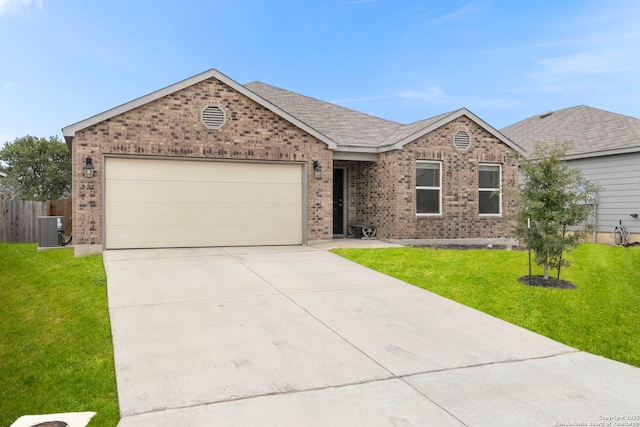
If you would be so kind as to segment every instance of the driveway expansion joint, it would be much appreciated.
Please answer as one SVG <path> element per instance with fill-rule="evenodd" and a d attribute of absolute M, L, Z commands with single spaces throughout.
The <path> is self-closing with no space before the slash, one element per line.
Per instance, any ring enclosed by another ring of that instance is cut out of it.
<path fill-rule="evenodd" d="M 242 401 L 260 398 L 282 395 L 289 395 L 333 389 L 338 389 L 347 387 L 381 382 L 398 380 L 406 384 L 428 400 L 439 407 L 462 424 L 467 425 L 463 421 L 419 390 L 405 380 L 417 376 L 426 375 L 443 372 L 460 370 L 488 366 L 515 363 L 552 358 L 574 353 L 578 353 L 581 351 L 576 349 L 572 349 L 567 351 L 547 355 L 518 359 L 510 359 L 498 361 L 431 370 L 401 375 L 396 375 L 389 371 L 391 375 L 385 377 L 333 385 L 296 390 L 282 391 L 245 396 L 235 397 L 183 406 L 160 408 L 149 411 L 128 414 L 125 416 L 130 417 L 163 412 L 203 407 L 231 402 Z"/>
<path fill-rule="evenodd" d="M 237 259 L 241 263 L 254 274 L 262 279 L 270 286 L 277 291 L 284 297 L 297 307 L 302 310 L 338 337 L 358 352 L 378 366 L 383 370 L 395 377 L 395 374 L 357 346 L 352 343 L 349 340 L 304 307 L 264 277 L 252 269 L 241 260 Z"/>
<path fill-rule="evenodd" d="M 575 353 L 579 353 L 582 351 L 572 348 L 566 351 L 546 355 L 527 357 L 529 358 L 509 359 L 468 365 L 464 365 L 447 368 L 437 369 L 396 376 L 399 379 L 409 378 L 411 377 L 428 374 L 469 369 L 480 367 L 498 365 L 504 365 L 514 363 L 519 363 L 534 360 L 548 359 Z"/>

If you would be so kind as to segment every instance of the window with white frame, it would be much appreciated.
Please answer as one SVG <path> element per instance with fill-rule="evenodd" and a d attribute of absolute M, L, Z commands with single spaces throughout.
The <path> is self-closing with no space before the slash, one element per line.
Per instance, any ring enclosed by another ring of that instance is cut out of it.
<path fill-rule="evenodd" d="M 441 163 L 432 161 L 418 161 L 416 167 L 416 213 L 420 215 L 437 215 L 441 214 L 441 189 L 442 185 L 441 180 Z"/>
<path fill-rule="evenodd" d="M 479 164 L 479 211 L 480 215 L 501 215 L 501 165 L 497 164 Z"/>

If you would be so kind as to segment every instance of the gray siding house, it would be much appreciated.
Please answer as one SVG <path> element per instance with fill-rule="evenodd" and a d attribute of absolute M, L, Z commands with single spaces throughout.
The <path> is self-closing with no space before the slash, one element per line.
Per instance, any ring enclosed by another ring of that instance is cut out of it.
<path fill-rule="evenodd" d="M 629 241 L 634 242 L 640 241 L 640 119 L 582 105 L 531 117 L 502 129 L 503 134 L 528 151 L 532 150 L 536 143 L 549 143 L 557 141 L 572 141 L 573 149 L 567 153 L 566 160 L 570 166 L 580 168 L 586 181 L 598 183 L 602 188 L 598 194 L 595 212 L 595 220 L 597 227 L 597 241 L 603 243 L 612 243 L 611 233 L 614 227 L 621 223 L 631 234 Z"/>

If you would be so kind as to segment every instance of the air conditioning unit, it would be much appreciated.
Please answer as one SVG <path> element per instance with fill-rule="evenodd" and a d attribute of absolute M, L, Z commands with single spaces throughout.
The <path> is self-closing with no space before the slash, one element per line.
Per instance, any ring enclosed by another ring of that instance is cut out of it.
<path fill-rule="evenodd" d="M 54 247 L 64 245 L 64 222 L 64 216 L 38 216 L 39 244 L 40 247 Z"/>

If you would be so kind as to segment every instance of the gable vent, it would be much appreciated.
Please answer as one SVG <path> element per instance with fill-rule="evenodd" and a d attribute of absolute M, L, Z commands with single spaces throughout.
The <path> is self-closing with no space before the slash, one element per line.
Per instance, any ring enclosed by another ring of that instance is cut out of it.
<path fill-rule="evenodd" d="M 461 151 L 465 151 L 469 149 L 470 145 L 470 137 L 468 133 L 462 130 L 458 130 L 454 136 L 454 144 L 457 149 Z"/>
<path fill-rule="evenodd" d="M 220 106 L 216 105 L 208 105 L 201 110 L 201 120 L 204 125 L 209 129 L 219 130 L 225 123 L 226 121 L 226 115 L 224 110 Z"/>

